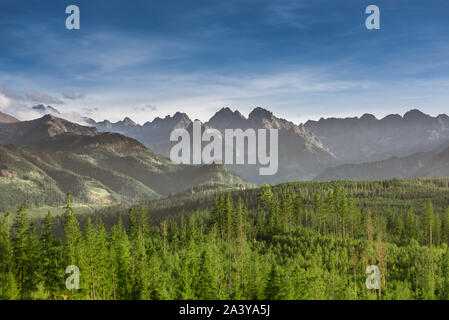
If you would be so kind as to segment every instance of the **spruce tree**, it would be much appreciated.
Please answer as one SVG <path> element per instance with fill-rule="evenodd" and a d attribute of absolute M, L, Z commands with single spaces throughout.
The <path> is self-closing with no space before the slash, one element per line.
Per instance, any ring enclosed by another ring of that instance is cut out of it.
<path fill-rule="evenodd" d="M 113 299 L 130 299 L 131 297 L 132 274 L 131 267 L 132 263 L 131 252 L 131 245 L 126 232 L 123 228 L 121 218 L 117 225 L 113 227 L 112 231 L 111 246 L 112 266 L 113 276 L 112 280 L 113 284 Z"/>
<path fill-rule="evenodd" d="M 97 287 L 98 285 L 97 280 L 98 277 L 96 267 L 97 269 L 97 262 L 98 258 L 97 254 L 96 241 L 96 231 L 93 225 L 90 217 L 89 217 L 84 228 L 83 237 L 83 270 L 84 270 L 82 278 L 84 285 L 86 291 L 90 299 L 94 299 L 98 298 L 97 294 L 98 290 Z"/>
<path fill-rule="evenodd" d="M 95 253 L 96 257 L 95 261 L 97 278 L 97 295 L 100 299 L 105 300 L 111 297 L 110 293 L 111 293 L 112 284 L 110 281 L 110 273 L 111 269 L 109 245 L 109 237 L 105 227 L 101 219 L 100 218 L 96 226 L 96 238 Z"/>
<path fill-rule="evenodd" d="M 82 264 L 82 259 L 81 261 L 82 253 L 81 254 L 82 246 L 82 239 L 78 221 L 75 215 L 74 211 L 72 207 L 73 203 L 72 195 L 68 192 L 66 199 L 65 211 L 63 216 L 64 220 L 64 259 L 65 263 L 64 268 L 66 268 L 70 265 L 74 265 L 80 268 L 81 276 L 83 276 L 84 272 L 81 268 Z M 71 299 L 75 299 L 75 289 L 72 289 L 70 293 Z"/>
<path fill-rule="evenodd" d="M 200 257 L 199 268 L 196 288 L 197 292 L 196 296 L 201 300 L 211 300 L 215 298 L 217 293 L 217 288 L 212 270 L 210 264 L 211 264 L 209 255 L 207 250 L 203 250 Z"/>
<path fill-rule="evenodd" d="M 17 212 L 14 222 L 13 229 L 14 233 L 13 242 L 13 262 L 14 270 L 20 294 L 21 299 L 27 298 L 29 293 L 33 289 L 33 285 L 35 274 L 30 274 L 31 264 L 36 263 L 36 261 L 31 260 L 29 247 L 30 243 L 29 239 L 30 225 L 26 211 L 22 204 Z"/>
<path fill-rule="evenodd" d="M 19 292 L 16 280 L 13 271 L 14 269 L 11 263 L 13 259 L 13 246 L 11 240 L 11 226 L 12 228 L 11 216 L 9 212 L 7 212 L 3 219 L 0 222 L 0 299 L 17 299 L 19 296 Z"/>
<path fill-rule="evenodd" d="M 50 299 L 55 299 L 58 286 L 62 281 L 60 274 L 61 269 L 59 264 L 59 260 L 56 240 L 53 234 L 53 219 L 51 215 L 50 211 L 48 211 L 43 224 L 40 240 L 41 253 L 42 265 L 42 271 L 44 287 L 48 291 Z"/>

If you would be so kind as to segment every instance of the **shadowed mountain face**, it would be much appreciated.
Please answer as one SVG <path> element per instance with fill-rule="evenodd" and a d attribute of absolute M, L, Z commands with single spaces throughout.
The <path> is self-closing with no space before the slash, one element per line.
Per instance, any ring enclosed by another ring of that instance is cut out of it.
<path fill-rule="evenodd" d="M 449 118 L 446 114 L 433 117 L 425 114 L 418 110 L 412 110 L 402 115 L 390 115 L 380 120 L 369 114 L 365 114 L 360 118 L 352 118 L 340 119 L 332 118 L 306 122 L 305 127 L 322 141 L 341 162 L 348 163 L 357 163 L 387 159 L 393 156 L 404 156 L 419 152 L 426 152 L 432 150 L 449 139 Z"/>
<path fill-rule="evenodd" d="M 82 126 L 51 116 L 46 116 L 37 120 L 15 123 L 13 127 L 1 123 L 0 148 L 0 203 L 15 205 L 16 194 L 29 194 L 30 206 L 49 205 L 60 202 L 66 192 L 72 192 L 78 202 L 95 205 L 116 203 L 120 201 L 129 201 L 147 199 L 182 191 L 203 185 L 216 185 L 249 186 L 246 182 L 222 165 L 199 166 L 179 165 L 174 164 L 167 158 L 151 151 L 137 140 L 115 133 L 98 133 L 97 129 Z"/>
<path fill-rule="evenodd" d="M 243 117 L 238 111 L 232 112 L 229 108 L 224 108 L 214 115 L 205 125 L 215 128 L 222 132 L 226 129 L 279 129 L 279 139 L 278 143 L 279 149 L 279 168 L 277 173 L 272 176 L 259 176 L 259 165 L 232 165 L 229 167 L 245 179 L 258 184 L 269 183 L 279 183 L 287 181 L 302 180 L 312 179 L 317 174 L 326 168 L 338 164 L 335 158 L 320 141 L 303 126 L 298 126 L 291 122 L 274 116 L 273 113 L 261 108 L 256 108 L 249 114 L 248 118 Z"/>
<path fill-rule="evenodd" d="M 19 120 L 15 118 L 14 117 L 4 113 L 0 112 L 0 123 L 10 123 L 19 122 Z"/>
<path fill-rule="evenodd" d="M 326 170 L 315 179 L 321 181 L 344 180 L 382 180 L 396 178 L 426 178 L 449 177 L 449 143 L 446 143 L 430 152 L 422 152 L 403 157 L 393 157 L 389 159 L 380 161 L 357 164 L 351 164 L 341 165 L 334 168 L 330 168 Z"/>
<path fill-rule="evenodd" d="M 311 179 L 327 167 L 338 164 L 335 158 L 324 146 L 320 141 L 303 126 L 298 126 L 289 121 L 275 117 L 270 111 L 260 108 L 255 108 L 246 119 L 239 111 L 233 111 L 228 108 L 223 108 L 214 115 L 209 121 L 202 125 L 203 132 L 206 128 L 214 128 L 223 133 L 225 129 L 279 129 L 279 170 L 277 174 L 272 176 L 259 176 L 259 165 L 234 165 L 228 166 L 246 180 L 255 183 L 277 183 L 287 181 Z M 119 132 L 138 140 L 162 155 L 169 156 L 171 148 L 175 143 L 169 141 L 170 133 L 177 128 L 182 128 L 192 133 L 192 122 L 187 115 L 179 112 L 172 117 L 168 116 L 163 119 L 157 118 L 152 122 L 147 122 L 143 126 L 135 125 L 126 127 L 122 126 L 123 121 L 113 124 L 107 121 L 99 123 L 90 122 L 101 131 L 110 131 Z"/>

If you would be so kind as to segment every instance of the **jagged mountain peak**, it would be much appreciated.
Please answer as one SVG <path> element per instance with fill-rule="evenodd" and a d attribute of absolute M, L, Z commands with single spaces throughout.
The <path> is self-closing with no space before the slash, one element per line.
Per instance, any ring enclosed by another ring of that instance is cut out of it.
<path fill-rule="evenodd" d="M 241 127 L 245 128 L 247 125 L 247 119 L 237 110 L 233 111 L 228 107 L 224 107 L 214 114 L 209 120 L 206 125 L 220 130 L 228 128 L 234 128 Z"/>
<path fill-rule="evenodd" d="M 133 120 L 128 117 L 125 117 L 123 121 L 119 122 L 122 124 L 126 126 L 130 126 L 133 127 L 138 125 L 133 121 Z"/>
<path fill-rule="evenodd" d="M 234 118 L 245 119 L 245 117 L 237 110 L 233 111 L 228 107 L 224 107 L 222 108 L 214 114 L 209 121 L 213 120 L 214 119 L 221 119 L 230 117 Z"/>
<path fill-rule="evenodd" d="M 180 111 L 176 112 L 173 116 L 172 119 L 174 119 L 178 121 L 185 120 L 191 121 L 187 114 L 186 113 L 178 112 Z M 168 116 L 167 116 L 166 117 L 167 120 L 167 117 L 171 118 Z"/>
<path fill-rule="evenodd" d="M 249 120 L 254 121 L 261 121 L 264 119 L 269 120 L 272 118 L 273 114 L 272 112 L 266 109 L 260 107 L 256 107 L 256 108 L 252 110 L 248 117 Z"/>
<path fill-rule="evenodd" d="M 171 129 L 181 127 L 186 127 L 192 122 L 190 118 L 189 118 L 187 114 L 180 112 L 176 112 L 173 116 L 169 115 L 167 115 L 163 118 L 159 117 L 156 117 L 152 122 L 148 121 L 142 126 L 146 129 L 161 129 L 159 128 Z"/>

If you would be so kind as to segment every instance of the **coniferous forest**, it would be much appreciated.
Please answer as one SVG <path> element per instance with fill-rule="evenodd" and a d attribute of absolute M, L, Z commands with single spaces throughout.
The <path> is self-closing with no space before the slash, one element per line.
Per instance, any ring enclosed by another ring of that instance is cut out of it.
<path fill-rule="evenodd" d="M 74 211 L 72 195 L 68 193 L 62 217 L 49 213 L 43 218 L 31 217 L 23 205 L 17 212 L 2 214 L 0 221 L 0 299 L 86 299 L 91 300 L 130 299 L 290 299 L 449 299 L 449 179 L 414 179 L 370 182 L 301 182 L 214 194 L 174 196 L 130 208 L 114 207 L 89 215 L 79 215 Z M 366 289 L 366 267 L 376 265 L 380 271 L 380 289 Z M 76 266 L 79 270 L 79 288 L 67 288 L 66 283 L 72 272 L 66 273 L 67 266 Z"/>

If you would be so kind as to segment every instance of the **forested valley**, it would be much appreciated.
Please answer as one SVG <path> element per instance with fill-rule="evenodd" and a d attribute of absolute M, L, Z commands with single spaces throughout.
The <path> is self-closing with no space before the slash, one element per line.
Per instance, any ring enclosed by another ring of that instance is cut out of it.
<path fill-rule="evenodd" d="M 301 182 L 203 195 L 197 190 L 143 203 L 132 208 L 111 207 L 92 214 L 78 215 L 72 207 L 73 201 L 71 194 L 67 195 L 64 215 L 58 216 L 49 213 L 44 219 L 30 216 L 22 205 L 16 212 L 0 214 L 0 299 L 9 299 L 240 299 L 449 299 L 449 179 L 412 179 L 408 180 L 341 182 Z M 381 272 L 380 290 L 366 289 L 366 267 L 375 264 Z M 66 279 L 71 275 L 64 272 L 72 264 L 80 269 L 80 289 L 66 289 Z"/>

